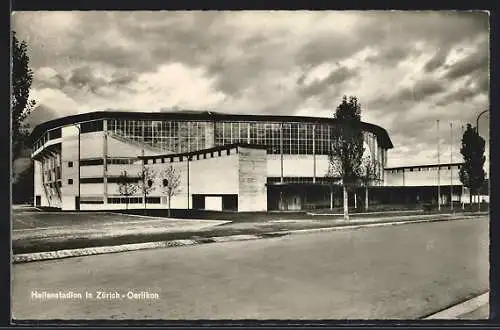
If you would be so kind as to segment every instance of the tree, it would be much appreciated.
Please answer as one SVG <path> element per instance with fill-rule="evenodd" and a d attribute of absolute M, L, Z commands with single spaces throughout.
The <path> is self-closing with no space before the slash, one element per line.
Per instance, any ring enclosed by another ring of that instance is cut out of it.
<path fill-rule="evenodd" d="M 33 181 L 34 173 L 34 167 L 33 162 L 30 162 L 30 165 L 26 168 L 18 173 L 12 184 L 12 204 L 28 203 L 33 203 L 34 179 Z"/>
<path fill-rule="evenodd" d="M 485 181 L 485 175 L 484 166 L 485 158 L 484 154 L 485 150 L 485 141 L 469 123 L 462 137 L 462 143 L 460 151 L 464 159 L 464 163 L 460 169 L 459 174 L 462 184 L 470 190 L 470 202 L 472 206 L 472 194 L 477 194 L 480 188 Z"/>
<path fill-rule="evenodd" d="M 27 53 L 27 45 L 25 41 L 19 41 L 16 36 L 15 32 L 12 33 L 12 67 L 11 110 L 11 116 L 12 156 L 12 162 L 19 157 L 28 134 L 28 127 L 23 122 L 31 112 L 35 104 L 34 100 L 29 100 L 30 90 L 33 78 L 33 73 L 29 65 L 29 57 Z"/>
<path fill-rule="evenodd" d="M 171 215 L 171 198 L 176 195 L 179 191 L 180 182 L 180 174 L 176 172 L 174 166 L 170 165 L 161 173 L 162 181 L 162 188 L 163 194 L 167 195 L 168 201 L 168 217 L 172 216 Z"/>
<path fill-rule="evenodd" d="M 144 198 L 144 209 L 146 209 L 147 201 L 147 196 L 155 189 L 154 184 L 155 176 L 156 174 L 153 169 L 149 168 L 150 167 L 143 166 L 142 170 L 138 174 L 140 178 L 139 183 L 139 189 L 141 192 Z"/>
<path fill-rule="evenodd" d="M 333 171 L 342 179 L 344 217 L 345 221 L 349 219 L 348 208 L 348 192 L 358 185 L 361 175 L 361 162 L 364 151 L 363 140 L 363 134 L 361 126 L 361 106 L 356 97 L 352 96 L 349 97 L 343 96 L 342 102 L 335 110 L 334 117 L 337 121 L 335 129 L 331 136 L 332 144 L 329 156 L 330 168 Z"/>
<path fill-rule="evenodd" d="M 362 168 L 361 173 L 360 180 L 365 188 L 365 210 L 368 210 L 369 201 L 368 194 L 368 187 L 373 181 L 378 179 L 379 174 L 378 171 L 378 167 L 376 161 L 369 156 L 363 158 L 361 168 Z"/>
<path fill-rule="evenodd" d="M 126 200 L 126 208 L 128 211 L 129 198 L 137 193 L 139 187 L 135 184 L 135 180 L 134 180 L 128 176 L 127 171 L 123 171 L 118 178 L 118 191 L 120 195 L 125 196 Z"/>

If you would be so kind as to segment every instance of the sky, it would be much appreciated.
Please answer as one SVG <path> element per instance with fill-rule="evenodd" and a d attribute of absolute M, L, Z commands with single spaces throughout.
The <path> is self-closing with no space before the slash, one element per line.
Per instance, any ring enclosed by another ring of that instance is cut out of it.
<path fill-rule="evenodd" d="M 66 12 L 15 12 L 12 17 L 12 26 L 19 38 L 27 42 L 34 77 L 30 96 L 38 103 L 28 121 L 33 125 L 61 116 L 108 109 L 130 111 L 172 111 L 176 109 L 211 110 L 226 113 L 291 115 L 330 117 L 345 95 L 357 97 L 362 107 L 362 121 L 385 127 L 395 147 L 388 152 L 388 166 L 398 166 L 437 163 L 438 138 L 441 164 L 452 160 L 449 150 L 453 149 L 453 161 L 463 160 L 459 152 L 462 127 L 469 123 L 475 126 L 477 114 L 489 107 L 489 16 L 487 12 L 427 11 L 160 11 L 87 12 L 70 11 Z M 489 145 L 489 114 L 484 114 L 480 121 L 480 133 Z"/>

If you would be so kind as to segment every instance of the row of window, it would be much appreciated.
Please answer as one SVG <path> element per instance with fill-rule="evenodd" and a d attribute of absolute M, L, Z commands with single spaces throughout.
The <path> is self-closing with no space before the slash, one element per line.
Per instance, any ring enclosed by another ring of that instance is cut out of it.
<path fill-rule="evenodd" d="M 212 123 L 199 121 L 161 121 L 139 120 L 108 120 L 108 132 L 157 148 L 173 153 L 179 153 L 193 151 L 203 149 L 207 147 L 206 140 L 212 137 L 207 136 L 208 125 Z"/>
<path fill-rule="evenodd" d="M 284 177 L 283 180 L 284 183 L 312 183 L 314 182 L 314 178 L 312 177 Z M 320 176 L 322 177 L 316 177 L 315 183 L 319 183 L 324 184 L 332 183 L 332 181 L 336 181 L 336 179 L 334 178 Z M 274 184 L 282 182 L 280 177 L 268 177 L 267 179 L 267 183 L 270 184 Z"/>
<path fill-rule="evenodd" d="M 127 165 L 134 164 L 141 161 L 137 160 L 139 159 L 131 158 L 108 158 L 107 161 L 108 164 L 112 164 Z M 104 163 L 104 159 L 102 158 L 98 158 L 94 159 L 84 159 L 80 160 L 80 165 L 83 166 L 88 166 L 103 165 Z M 68 161 L 67 165 L 71 168 L 74 164 L 73 165 L 73 161 Z"/>
<path fill-rule="evenodd" d="M 140 120 L 107 120 L 108 132 L 173 153 L 178 153 L 194 151 L 206 148 L 212 145 L 211 140 L 217 146 L 236 143 L 247 143 L 269 146 L 268 153 L 280 154 L 281 144 L 281 135 L 283 140 L 282 145 L 284 154 L 329 154 L 331 139 L 335 132 L 335 125 L 306 123 L 234 122 L 216 122 L 211 130 L 213 123 L 200 121 L 162 121 Z M 103 131 L 103 119 L 80 123 L 80 133 Z M 364 136 L 373 156 L 378 157 L 376 138 L 373 133 L 365 132 Z M 60 128 L 53 131 L 50 136 L 60 136 Z M 43 145 L 46 138 L 44 134 L 39 145 Z"/>
<path fill-rule="evenodd" d="M 190 156 L 190 160 L 198 160 L 210 158 L 214 158 L 215 156 L 230 155 L 232 151 L 233 152 L 237 152 L 236 149 L 230 150 L 232 149 L 228 149 L 224 150 L 221 150 L 209 152 L 201 154 L 197 154 L 192 156 Z M 183 162 L 183 161 L 188 159 L 188 156 L 175 156 L 177 157 L 172 157 L 162 158 L 154 159 L 156 158 L 146 160 L 146 164 L 152 164 L 170 162 L 170 163 L 178 161 L 179 162 Z"/>
<path fill-rule="evenodd" d="M 99 183 L 104 183 L 104 178 L 102 177 L 93 177 L 89 178 L 80 178 L 80 183 L 84 184 Z M 108 177 L 107 180 L 108 183 L 118 183 L 120 182 L 120 178 L 118 177 Z M 131 183 L 135 183 L 140 181 L 140 177 L 133 177 L 129 176 L 127 181 Z M 73 179 L 68 179 L 68 185 L 72 185 L 73 183 Z"/>
<path fill-rule="evenodd" d="M 62 130 L 61 128 L 55 128 L 57 129 L 50 130 L 47 132 L 34 143 L 33 147 L 34 151 L 42 147 L 47 141 L 58 138 L 61 138 Z"/>
<path fill-rule="evenodd" d="M 280 154 L 281 136 L 283 140 L 282 145 L 284 154 L 329 154 L 331 138 L 334 134 L 336 126 L 327 124 L 297 123 L 228 122 L 216 122 L 213 131 L 208 127 L 215 124 L 207 122 L 179 121 L 112 120 L 108 122 L 108 132 L 173 153 L 178 153 L 199 150 L 206 147 L 206 142 L 213 138 L 214 144 L 218 146 L 236 143 L 246 143 L 269 146 L 268 153 Z M 380 158 L 377 149 L 377 139 L 373 133 L 365 132 L 364 136 L 371 152 L 376 158 Z"/>
<path fill-rule="evenodd" d="M 396 173 L 411 172 L 430 171 L 438 171 L 438 166 L 434 166 L 436 167 L 421 167 L 409 168 L 403 169 L 405 168 L 395 169 L 391 169 L 385 170 L 389 173 Z M 462 167 L 459 165 L 457 166 L 440 166 L 439 169 L 442 170 L 449 170 L 454 169 L 458 170 Z"/>
<path fill-rule="evenodd" d="M 109 204 L 126 204 L 124 203 L 133 204 L 141 203 L 143 202 L 143 198 L 139 197 L 111 197 L 107 199 L 107 200 Z M 160 204 L 161 202 L 161 198 L 159 197 L 146 197 L 146 203 L 149 204 Z"/>
<path fill-rule="evenodd" d="M 110 204 L 138 204 L 143 203 L 143 197 L 109 197 L 106 201 Z M 80 204 L 104 204 L 104 200 L 103 197 L 97 197 L 85 196 L 80 199 Z M 146 197 L 146 204 L 161 204 L 161 198 L 159 197 Z"/>

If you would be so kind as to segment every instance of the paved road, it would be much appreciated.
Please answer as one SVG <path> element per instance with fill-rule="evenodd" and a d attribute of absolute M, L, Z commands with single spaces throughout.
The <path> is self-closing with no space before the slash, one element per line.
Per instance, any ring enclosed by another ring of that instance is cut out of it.
<path fill-rule="evenodd" d="M 218 243 L 191 247 L 163 249 L 104 255 L 13 265 L 13 314 L 16 319 L 241 319 L 415 319 L 432 313 L 488 290 L 489 253 L 488 217 L 483 218 L 300 235 L 246 242 Z M 32 292 L 52 292 L 69 290 L 80 293 L 102 291 L 124 293 L 146 291 L 159 294 L 158 300 L 89 300 L 42 300 L 29 298 Z"/>

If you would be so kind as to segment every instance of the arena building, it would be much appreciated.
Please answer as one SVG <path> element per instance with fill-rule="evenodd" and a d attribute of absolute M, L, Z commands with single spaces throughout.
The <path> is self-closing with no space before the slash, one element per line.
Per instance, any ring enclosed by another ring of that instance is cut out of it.
<path fill-rule="evenodd" d="M 206 111 L 150 112 L 99 111 L 60 118 L 40 124 L 31 132 L 32 158 L 34 162 L 34 202 L 36 206 L 53 207 L 63 210 L 112 210 L 130 208 L 144 208 L 159 209 L 168 207 L 162 173 L 171 165 L 181 180 L 178 190 L 171 200 L 171 209 L 232 210 L 239 211 L 296 210 L 326 208 L 342 205 L 342 195 L 337 177 L 327 176 L 329 165 L 328 155 L 332 135 L 339 123 L 330 118 L 286 116 L 224 114 Z M 376 163 L 376 178 L 368 184 L 375 193 L 369 201 L 374 203 L 387 197 L 386 188 L 408 186 L 408 181 L 398 179 L 399 169 L 387 168 L 387 152 L 393 145 L 386 130 L 373 124 L 362 123 L 366 154 Z M 139 182 L 145 167 L 154 174 L 148 184 L 152 186 L 147 196 L 138 191 L 133 197 L 120 194 L 118 179 L 125 170 L 132 182 Z M 443 185 L 456 186 L 457 181 L 445 181 L 443 173 Z M 356 197 L 351 196 L 349 204 L 356 204 Z M 435 186 L 431 179 L 426 185 Z"/>

